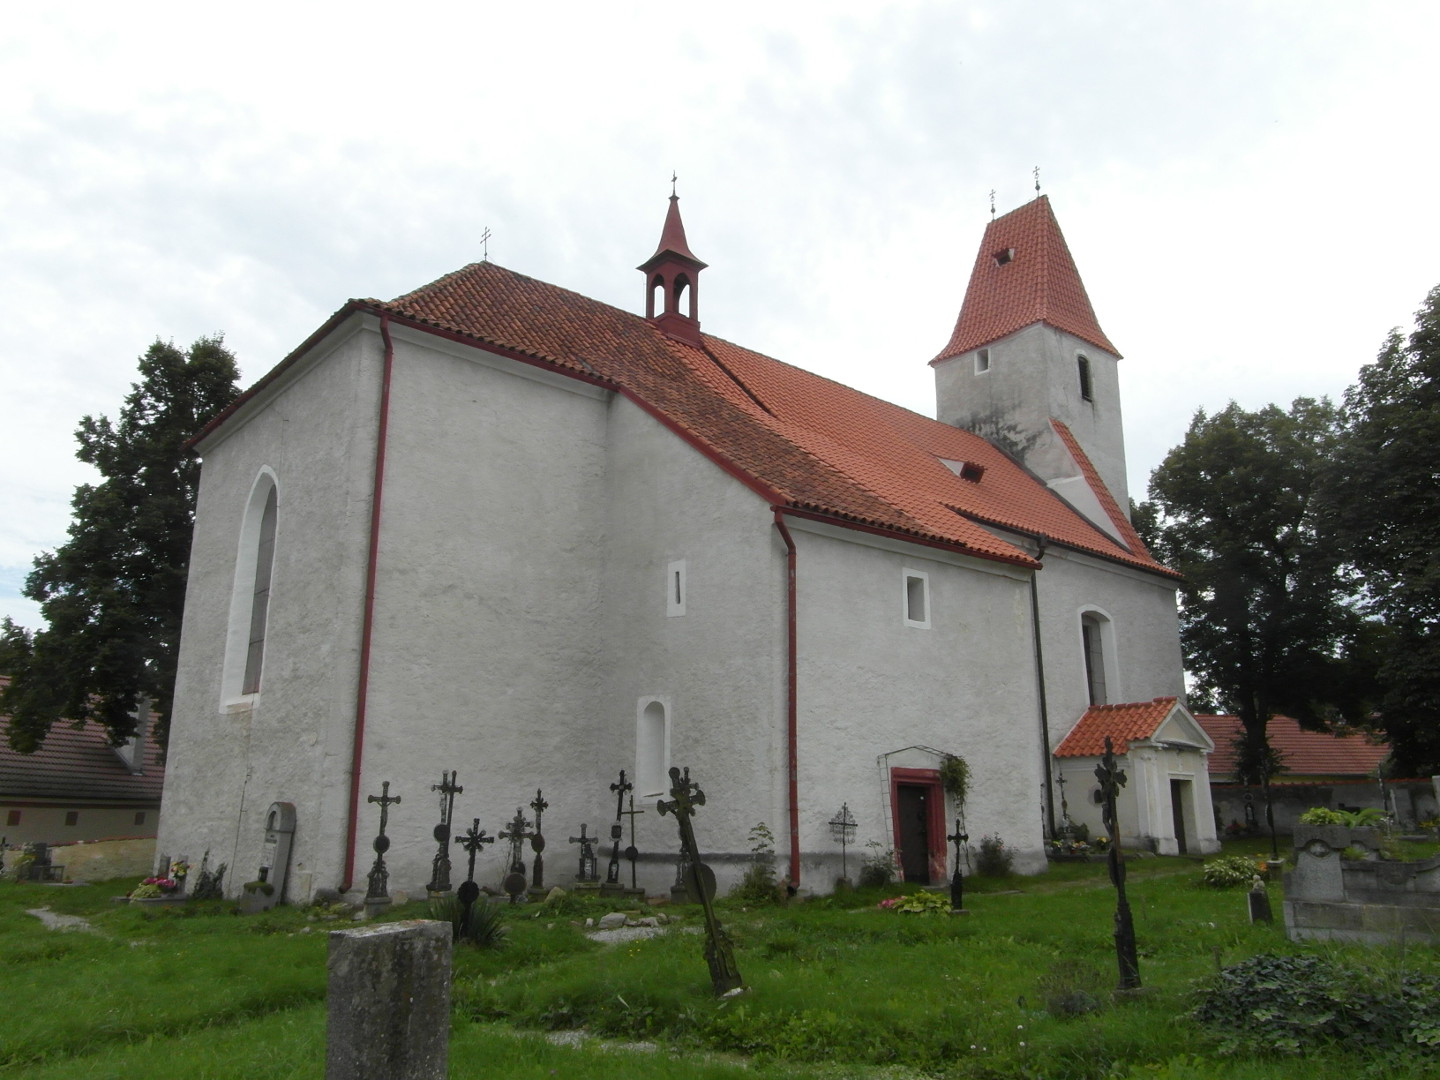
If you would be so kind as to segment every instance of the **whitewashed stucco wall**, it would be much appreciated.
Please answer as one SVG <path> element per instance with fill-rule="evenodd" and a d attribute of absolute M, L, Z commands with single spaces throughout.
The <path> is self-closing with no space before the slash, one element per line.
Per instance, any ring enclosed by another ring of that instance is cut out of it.
<path fill-rule="evenodd" d="M 208 848 L 213 862 L 228 862 L 230 884 L 251 880 L 258 868 L 265 811 L 273 801 L 295 802 L 299 824 L 292 856 L 292 883 L 303 893 L 312 882 L 332 885 L 339 874 L 349 723 L 353 710 L 382 349 L 374 321 L 355 318 L 230 419 L 202 448 L 203 457 L 158 849 L 198 862 Z M 277 532 L 262 693 L 227 704 L 221 686 L 241 523 L 251 491 L 263 467 L 272 470 L 277 480 Z"/>

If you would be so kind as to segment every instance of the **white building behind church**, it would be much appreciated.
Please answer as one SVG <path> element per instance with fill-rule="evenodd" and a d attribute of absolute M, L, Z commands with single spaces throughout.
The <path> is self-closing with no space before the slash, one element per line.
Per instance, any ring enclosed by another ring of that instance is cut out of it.
<path fill-rule="evenodd" d="M 644 264 L 646 313 L 641 317 L 481 261 L 390 302 L 350 301 L 196 440 L 203 459 L 159 850 L 231 863 L 233 883 L 255 876 L 270 804 L 293 803 L 296 816 L 288 895 L 300 901 L 320 887 L 364 891 L 382 782 L 403 801 L 389 810 L 391 888 L 418 893 L 430 877 L 441 772 L 457 770 L 456 833 L 475 819 L 493 835 L 543 789 L 547 885 L 572 879 L 580 824 L 608 836 L 620 769 L 633 781 L 642 885 L 656 893 L 674 881 L 675 824 L 654 811 L 670 766 L 687 767 L 708 796 L 694 827 L 721 882 L 739 875 L 757 822 L 774 830 L 781 875 L 798 888 L 827 892 L 841 868 L 829 822 L 845 803 L 858 822 L 857 843 L 893 848 L 907 879 L 942 882 L 957 809 L 938 782 L 944 754 L 962 755 L 972 771 L 964 824 L 971 837 L 1000 834 L 1025 870 L 1038 871 L 1061 814 L 1051 754 L 1091 706 L 1183 696 L 1173 574 L 1153 561 L 1129 523 L 1116 352 L 1100 329 L 1045 197 L 989 224 L 952 339 L 935 361 L 939 421 L 924 417 L 699 331 L 699 274 L 673 196 L 657 252 Z M 1202 733 L 1168 758 L 1143 816 L 1145 830 L 1125 837 L 1161 851 L 1214 849 Z M 494 885 L 507 867 L 503 843 L 482 855 L 476 877 Z"/>

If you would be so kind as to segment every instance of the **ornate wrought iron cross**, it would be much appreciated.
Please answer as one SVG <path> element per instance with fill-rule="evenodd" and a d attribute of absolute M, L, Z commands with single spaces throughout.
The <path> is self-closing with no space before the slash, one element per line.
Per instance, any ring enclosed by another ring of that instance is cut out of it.
<path fill-rule="evenodd" d="M 635 816 L 645 813 L 643 809 L 638 811 L 634 807 L 634 799 L 632 794 L 628 799 L 628 809 L 622 812 L 629 819 L 630 833 L 630 843 L 626 848 L 624 854 L 630 866 L 631 889 L 636 891 L 636 866 L 638 858 L 638 850 L 635 844 Z"/>
<path fill-rule="evenodd" d="M 626 772 L 621 769 L 618 782 L 609 785 L 610 790 L 616 794 L 617 803 L 615 817 L 611 827 L 612 851 L 607 871 L 606 885 L 619 886 L 621 842 L 623 835 L 622 819 L 625 794 L 633 790 L 633 785 L 626 780 Z"/>
<path fill-rule="evenodd" d="M 842 879 L 848 881 L 848 871 L 846 851 L 849 843 L 853 842 L 857 825 L 856 821 L 848 808 L 848 803 L 843 803 L 841 810 L 829 823 L 832 837 L 840 842 L 842 849 Z"/>
<path fill-rule="evenodd" d="M 511 897 L 511 903 L 518 903 L 526 888 L 526 875 L 522 854 L 524 841 L 534 835 L 527 830 L 531 822 L 524 818 L 522 808 L 517 806 L 515 816 L 506 828 L 499 833 L 499 839 L 507 842 L 510 847 L 510 869 L 504 881 L 504 888 Z"/>
<path fill-rule="evenodd" d="M 468 855 L 467 877 L 457 891 L 457 897 L 462 906 L 462 912 L 459 930 L 463 931 L 469 927 L 473 905 L 481 892 L 474 880 L 475 864 L 476 856 L 485 844 L 494 844 L 497 837 L 489 836 L 479 826 L 479 818 L 474 818 L 471 826 L 465 833 L 454 837 L 455 842 L 461 845 Z"/>
<path fill-rule="evenodd" d="M 969 840 L 968 834 L 963 829 L 963 822 L 958 816 L 955 820 L 955 829 L 954 833 L 947 835 L 946 839 L 955 844 L 955 869 L 952 877 L 951 888 L 951 906 L 954 911 L 963 911 L 963 874 L 961 869 L 964 856 L 964 846 Z"/>
<path fill-rule="evenodd" d="M 546 845 L 542 832 L 543 811 L 550 805 L 543 799 L 542 790 L 537 788 L 536 798 L 528 805 L 536 813 L 534 834 L 530 837 L 531 847 L 535 854 L 532 870 L 532 887 L 537 890 L 543 890 L 543 851 Z"/>
<path fill-rule="evenodd" d="M 1111 737 L 1107 735 L 1104 742 L 1104 755 L 1095 770 L 1103 802 L 1103 821 L 1110 837 L 1109 866 L 1110 878 L 1117 890 L 1117 906 L 1114 919 L 1114 935 L 1119 973 L 1118 990 L 1132 990 L 1141 987 L 1137 951 L 1132 918 L 1125 892 L 1125 865 L 1120 853 L 1119 832 L 1115 797 L 1128 780 L 1125 771 L 1118 767 L 1114 754 Z"/>
<path fill-rule="evenodd" d="M 431 790 L 440 792 L 439 806 L 440 820 L 435 827 L 432 834 L 438 845 L 438 850 L 432 861 L 432 879 L 426 889 L 431 892 L 448 892 L 451 887 L 450 877 L 451 867 L 449 856 L 450 832 L 455 796 L 465 790 L 456 784 L 457 771 L 442 772 L 442 783 L 431 786 Z"/>
<path fill-rule="evenodd" d="M 599 836 L 587 836 L 587 823 L 582 823 L 579 837 L 570 837 L 568 842 L 580 845 L 579 854 L 579 864 L 575 880 L 582 882 L 595 882 L 598 878 L 598 862 L 593 845 L 598 841 Z"/>
<path fill-rule="evenodd" d="M 658 801 L 657 810 L 662 815 L 673 814 L 677 822 L 682 850 L 689 860 L 692 890 L 700 899 L 705 917 L 707 936 L 705 954 L 715 995 L 723 996 L 745 988 L 734 957 L 733 946 L 716 917 L 713 904 L 701 880 L 699 855 L 691 820 L 697 808 L 705 804 L 705 795 L 698 785 L 690 780 L 688 766 L 683 773 L 676 766 L 669 769 L 671 799 Z"/>
<path fill-rule="evenodd" d="M 381 809 L 379 831 L 371 846 L 376 853 L 376 859 L 367 877 L 368 887 L 365 899 L 367 904 L 388 903 L 388 872 L 385 865 L 384 854 L 390 845 L 390 839 L 384 834 L 388 821 L 388 809 L 390 805 L 397 805 L 402 801 L 400 796 L 391 797 L 388 793 L 390 782 L 385 780 L 382 785 L 382 794 L 378 796 L 368 796 L 367 802 L 379 804 Z"/>

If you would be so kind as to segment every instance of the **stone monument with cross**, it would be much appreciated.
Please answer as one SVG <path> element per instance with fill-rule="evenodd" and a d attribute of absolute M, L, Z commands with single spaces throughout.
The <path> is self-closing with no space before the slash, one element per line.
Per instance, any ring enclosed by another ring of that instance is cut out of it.
<path fill-rule="evenodd" d="M 380 818 L 379 831 L 371 845 L 377 856 L 367 877 L 368 887 L 364 902 L 367 914 L 373 916 L 384 910 L 392 901 L 388 893 L 388 871 L 385 864 L 385 854 L 391 843 L 385 832 L 388 820 L 388 808 L 401 803 L 401 796 L 389 796 L 390 781 L 382 783 L 382 795 L 369 795 L 366 801 L 380 805 Z"/>
<path fill-rule="evenodd" d="M 449 857 L 450 835 L 455 796 L 465 790 L 456 784 L 457 771 L 442 771 L 442 783 L 431 786 L 431 790 L 440 792 L 439 805 L 440 818 L 432 834 L 438 845 L 438 850 L 432 861 L 432 877 L 426 888 L 429 894 L 441 894 L 451 891 L 450 877 L 451 865 Z"/>
<path fill-rule="evenodd" d="M 744 983 L 735 960 L 733 946 L 716 916 L 710 892 L 704 886 L 701 873 L 702 867 L 694 834 L 692 819 L 697 808 L 705 804 L 705 795 L 698 785 L 690 779 L 688 766 L 683 773 L 676 767 L 670 767 L 669 774 L 671 782 L 670 799 L 658 801 L 656 809 L 662 815 L 673 814 L 677 822 L 681 848 L 687 857 L 691 887 L 700 900 L 704 912 L 706 931 L 705 957 L 711 974 L 713 991 L 717 997 L 732 995 L 744 989 Z"/>
<path fill-rule="evenodd" d="M 1114 755 L 1111 737 L 1107 735 L 1104 741 L 1104 753 L 1095 770 L 1103 803 L 1103 822 L 1111 841 L 1109 853 L 1109 877 L 1117 891 L 1117 904 L 1114 920 L 1114 937 L 1119 974 L 1118 987 L 1120 991 L 1136 990 L 1141 986 L 1133 921 L 1125 891 L 1125 864 L 1120 852 L 1118 820 L 1116 810 L 1116 798 L 1121 787 L 1126 786 L 1127 776 L 1123 769 L 1119 768 Z"/>
<path fill-rule="evenodd" d="M 569 843 L 580 845 L 577 871 L 574 881 L 576 888 L 591 889 L 598 887 L 598 859 L 595 852 L 595 844 L 599 841 L 600 837 L 587 835 L 588 823 L 582 823 L 579 837 L 569 837 Z"/>
<path fill-rule="evenodd" d="M 457 898 L 461 906 L 461 919 L 456 928 L 456 938 L 462 937 L 469 928 L 474 904 L 480 895 L 480 890 L 474 879 L 476 857 L 486 844 L 493 844 L 497 838 L 489 835 L 479 827 L 479 818 L 474 818 L 471 826 L 465 833 L 454 837 L 454 841 L 459 844 L 468 855 L 467 877 L 457 891 Z"/>

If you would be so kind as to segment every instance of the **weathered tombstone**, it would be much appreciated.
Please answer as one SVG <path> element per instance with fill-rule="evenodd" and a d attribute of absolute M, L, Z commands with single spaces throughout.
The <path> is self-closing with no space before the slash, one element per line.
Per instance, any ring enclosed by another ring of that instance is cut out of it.
<path fill-rule="evenodd" d="M 327 1007 L 326 1080 L 444 1080 L 447 1074 L 450 992 L 451 928 L 441 921 L 410 921 L 332 932 L 329 937 Z"/>
<path fill-rule="evenodd" d="M 955 821 L 955 832 L 947 835 L 946 839 L 954 843 L 956 849 L 955 858 L 955 868 L 951 883 L 951 911 L 959 912 L 963 911 L 963 875 L 961 867 L 964 856 L 964 845 L 969 841 L 968 833 L 963 831 L 961 819 L 957 817 Z"/>
<path fill-rule="evenodd" d="M 1128 782 L 1125 772 L 1116 765 L 1111 738 L 1107 735 L 1104 742 L 1104 755 L 1094 771 L 1100 783 L 1100 794 L 1103 801 L 1103 821 L 1111 840 L 1109 855 L 1109 876 L 1117 891 L 1117 906 L 1114 918 L 1114 936 L 1119 974 L 1118 989 L 1122 991 L 1136 990 L 1141 985 L 1138 967 L 1138 958 L 1132 917 L 1125 891 L 1125 866 L 1120 851 L 1118 819 L 1115 804 L 1118 791 Z"/>
<path fill-rule="evenodd" d="M 536 815 L 534 832 L 529 839 L 534 856 L 532 867 L 531 894 L 539 898 L 543 898 L 545 891 L 543 880 L 543 853 L 546 843 L 542 830 L 543 812 L 550 805 L 543 798 L 541 789 L 537 789 L 536 797 L 529 805 Z"/>
<path fill-rule="evenodd" d="M 588 823 L 582 823 L 579 837 L 570 837 L 568 842 L 580 845 L 578 866 L 575 881 L 581 884 L 598 882 L 598 861 L 594 848 L 599 836 L 587 836 Z"/>
<path fill-rule="evenodd" d="M 465 935 L 470 926 L 474 903 L 480 895 L 480 890 L 474 879 L 476 854 L 487 844 L 494 843 L 497 838 L 487 835 L 478 825 L 479 818 L 475 818 L 470 828 L 466 833 L 455 837 L 455 842 L 459 843 L 468 855 L 468 867 L 466 880 L 457 891 L 457 898 L 461 905 L 461 915 L 460 922 L 454 929 L 457 938 Z"/>
<path fill-rule="evenodd" d="M 440 818 L 432 833 L 438 845 L 438 850 L 432 861 L 432 879 L 426 887 L 428 894 L 447 893 L 451 887 L 450 877 L 451 865 L 449 858 L 450 830 L 455 796 L 465 790 L 456 784 L 457 771 L 446 772 L 442 769 L 442 782 L 438 785 L 432 785 L 431 790 L 440 792 L 439 806 Z"/>
<path fill-rule="evenodd" d="M 525 893 L 528 885 L 522 853 L 524 841 L 532 835 L 528 830 L 530 822 L 524 818 L 522 808 L 517 806 L 515 816 L 507 828 L 499 832 L 499 839 L 506 841 L 510 847 L 510 868 L 502 883 L 503 888 L 509 896 L 511 904 L 518 904 Z"/>
<path fill-rule="evenodd" d="M 688 855 L 690 886 L 702 903 L 706 926 L 705 954 L 715 996 L 725 996 L 744 989 L 744 982 L 734 958 L 733 946 L 716 916 L 713 905 L 703 883 L 700 861 L 691 819 L 696 809 L 706 803 L 703 791 L 690 780 L 688 766 L 681 775 L 680 768 L 670 767 L 671 799 L 658 801 L 656 808 L 661 815 L 673 814 L 677 820 L 682 850 Z M 711 895 L 714 887 L 712 873 L 710 887 Z"/>
<path fill-rule="evenodd" d="M 287 802 L 275 802 L 270 805 L 265 818 L 265 831 L 256 879 L 243 884 L 240 908 L 246 914 L 266 910 L 284 901 L 293 836 L 296 825 L 295 806 Z"/>
<path fill-rule="evenodd" d="M 1266 888 L 1262 879 L 1257 875 L 1247 895 L 1250 923 L 1273 923 L 1273 915 Z"/>
<path fill-rule="evenodd" d="M 384 909 L 391 901 L 388 891 L 388 871 L 385 864 L 384 855 L 390 845 L 390 840 L 385 834 L 388 817 L 388 808 L 401 802 L 401 796 L 390 797 L 388 793 L 390 782 L 385 780 L 382 785 L 382 796 L 367 796 L 367 802 L 380 804 L 381 811 L 379 831 L 371 846 L 376 853 L 376 859 L 367 877 L 368 888 L 364 903 L 367 914 L 374 916 Z"/>

